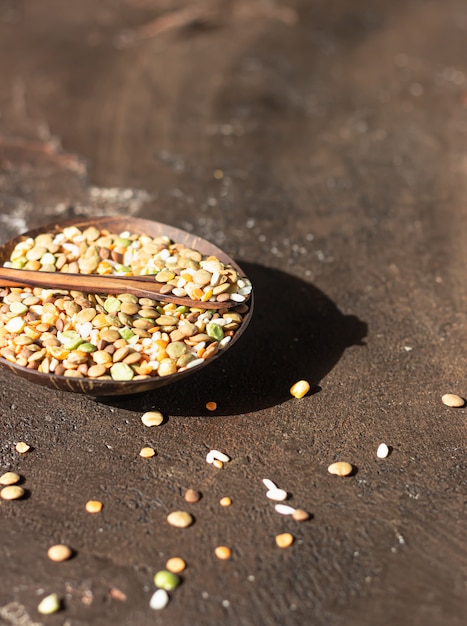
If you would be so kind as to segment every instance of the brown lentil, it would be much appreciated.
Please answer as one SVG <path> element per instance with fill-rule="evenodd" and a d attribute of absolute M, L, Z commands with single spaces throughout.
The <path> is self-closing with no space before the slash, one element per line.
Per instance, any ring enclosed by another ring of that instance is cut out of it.
<path fill-rule="evenodd" d="M 47 554 L 49 559 L 56 562 L 62 562 L 71 558 L 72 552 L 71 548 L 66 545 L 61 544 L 52 545 L 48 550 Z"/>
<path fill-rule="evenodd" d="M 114 587 L 109 590 L 109 594 L 112 599 L 123 602 L 127 600 L 127 598 L 126 594 L 119 589 L 115 587 Z"/>
<path fill-rule="evenodd" d="M 189 488 L 191 489 L 187 489 L 184 495 L 185 502 L 186 501 L 190 503 L 197 503 L 201 498 L 202 497 L 200 492 L 194 489 Z"/>
<path fill-rule="evenodd" d="M 302 509 L 298 508 L 299 509 L 295 509 L 294 513 L 292 513 L 292 518 L 296 521 L 301 522 L 310 519 L 310 514 L 306 511 Z"/>
<path fill-rule="evenodd" d="M 76 291 L 30 288 L 5 288 L 0 299 L 0 358 L 51 375 L 64 375 L 69 377 L 125 380 L 170 375 L 200 365 L 227 345 L 231 337 L 241 325 L 249 307 L 243 302 L 252 290 L 248 279 L 240 277 L 234 269 L 212 256 L 203 257 L 200 252 L 170 241 L 167 237 L 153 237 L 128 233 L 116 234 L 94 228 L 83 230 L 71 225 L 59 233 L 43 233 L 34 238 L 25 239 L 17 244 L 5 266 L 49 271 L 131 275 L 156 274 L 156 278 L 167 292 L 180 290 L 192 297 L 205 301 L 210 299 L 231 300 L 232 308 L 222 314 L 193 307 L 184 307 L 126 294 L 108 295 L 86 294 Z M 112 368 L 112 364 L 124 363 L 129 369 Z M 181 341 L 183 348 L 172 345 Z"/>

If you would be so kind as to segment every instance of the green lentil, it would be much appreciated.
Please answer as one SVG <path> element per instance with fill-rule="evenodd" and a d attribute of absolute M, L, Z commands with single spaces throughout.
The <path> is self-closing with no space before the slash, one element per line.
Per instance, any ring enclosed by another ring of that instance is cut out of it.
<path fill-rule="evenodd" d="M 222 340 L 224 337 L 224 333 L 222 327 L 214 322 L 211 322 L 207 324 L 206 329 L 208 336 L 218 342 Z"/>
<path fill-rule="evenodd" d="M 104 306 L 105 310 L 109 313 L 115 313 L 119 312 L 121 307 L 121 303 L 119 299 L 114 297 L 110 297 L 105 300 Z"/>
<path fill-rule="evenodd" d="M 113 380 L 122 381 L 128 381 L 133 379 L 134 375 L 134 370 L 128 365 L 124 363 L 118 362 L 113 365 L 110 369 L 110 374 Z"/>
<path fill-rule="evenodd" d="M 180 579 L 178 575 L 167 570 L 161 570 L 156 573 L 154 577 L 154 583 L 156 587 L 164 589 L 168 591 L 175 589 L 180 583 Z"/>
<path fill-rule="evenodd" d="M 43 615 L 50 615 L 59 611 L 61 607 L 61 602 L 59 597 L 55 592 L 43 598 L 39 604 L 37 608 L 38 612 Z"/>

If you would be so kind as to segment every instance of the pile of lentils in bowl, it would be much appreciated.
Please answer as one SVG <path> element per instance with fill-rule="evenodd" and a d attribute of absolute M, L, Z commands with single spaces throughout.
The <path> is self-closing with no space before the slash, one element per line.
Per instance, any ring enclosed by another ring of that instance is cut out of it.
<path fill-rule="evenodd" d="M 37 288 L 0 288 L 0 356 L 11 362 L 47 374 L 124 381 L 171 375 L 202 364 L 227 345 L 240 327 L 249 309 L 247 301 L 252 289 L 248 279 L 239 275 L 236 269 L 213 256 L 205 256 L 198 251 L 163 236 L 155 238 L 130 232 L 114 233 L 93 226 L 83 230 L 71 225 L 58 233 L 44 233 L 18 243 L 4 266 L 22 269 L 89 274 L 131 276 L 152 275 L 161 286 L 161 292 L 200 301 L 230 301 L 232 306 L 220 311 L 170 303 L 123 293 L 110 295 L 89 294 L 79 291 Z"/>

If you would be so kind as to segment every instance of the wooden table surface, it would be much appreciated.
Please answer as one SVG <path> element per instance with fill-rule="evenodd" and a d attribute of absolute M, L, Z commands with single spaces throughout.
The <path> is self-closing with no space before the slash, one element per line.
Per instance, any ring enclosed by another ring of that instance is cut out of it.
<path fill-rule="evenodd" d="M 212 241 L 245 266 L 255 286 L 256 306 L 251 326 L 231 352 L 183 382 L 140 396 L 102 401 L 33 385 L 0 368 L 0 471 L 19 471 L 28 496 L 20 501 L 0 503 L 0 625 L 167 625 L 460 626 L 466 619 L 465 444 L 466 410 L 443 406 L 441 396 L 448 391 L 466 397 L 467 287 L 467 7 L 462 0 L 425 1 L 219 0 L 79 0 L 0 0 L 0 242 L 54 220 L 93 215 L 131 215 L 167 222 Z M 154 576 L 171 556 L 182 556 L 188 565 L 165 610 L 149 609 Z M 300 523 L 278 514 L 265 496 L 264 477 L 290 492 L 287 504 L 309 510 L 312 519 Z M 60 613 L 46 617 L 36 612 L 40 598 L 54 591 L 63 600 Z M 75 556 L 64 564 L 48 561 L 47 548 L 57 542 L 71 545 Z M 166 524 L 168 512 L 187 509 L 196 517 L 192 527 L 182 530 Z M 220 470 L 205 463 L 206 452 L 213 447 L 226 452 L 233 460 Z M 309 379 L 313 391 L 301 400 L 289 396 L 289 386 L 298 379 Z M 330 462 L 348 460 L 356 470 L 343 479 L 327 473 Z M 148 430 L 139 418 L 152 408 L 167 416 L 163 425 Z M 288 531 L 296 540 L 288 549 L 277 548 L 274 537 Z M 83 508 L 89 498 L 104 502 L 102 513 L 90 515 Z M 219 544 L 232 548 L 232 559 L 221 562 L 212 553 Z M 190 505 L 182 499 L 186 488 L 199 489 L 203 498 Z M 142 460 L 137 453 L 146 444 L 156 448 L 156 457 Z M 387 459 L 378 459 L 375 452 L 382 441 L 392 449 Z M 14 450 L 19 440 L 33 446 L 24 456 Z M 233 498 L 230 508 L 218 505 L 223 495 Z M 214 414 L 205 409 L 206 401 L 218 402 Z"/>

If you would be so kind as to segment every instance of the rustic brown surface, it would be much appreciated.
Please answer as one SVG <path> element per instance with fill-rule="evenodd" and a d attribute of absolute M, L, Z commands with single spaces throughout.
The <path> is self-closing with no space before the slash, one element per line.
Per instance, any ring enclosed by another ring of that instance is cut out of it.
<path fill-rule="evenodd" d="M 132 214 L 192 230 L 221 247 L 243 264 L 254 282 L 257 302 L 254 320 L 242 339 L 225 357 L 180 384 L 143 396 L 103 402 L 37 387 L 0 370 L 0 470 L 18 470 L 28 495 L 22 502 L 0 502 L 0 624 L 132 625 L 353 625 L 456 626 L 465 623 L 466 590 L 464 433 L 467 410 L 446 408 L 439 399 L 447 391 L 466 396 L 465 347 L 467 338 L 466 233 L 467 219 L 467 14 L 463 0 L 424 1 L 316 0 L 171 3 L 167 0 L 0 1 L 0 241 L 55 219 L 94 214 Z M 182 584 L 163 613 L 148 608 L 154 573 L 176 554 L 188 561 Z M 303 524 L 279 516 L 265 497 L 264 476 L 291 492 L 290 504 L 308 509 L 314 517 Z M 56 591 L 65 602 L 61 613 L 44 619 L 35 610 L 42 595 Z M 197 521 L 185 531 L 167 525 L 166 514 L 176 509 L 189 509 Z M 70 562 L 51 563 L 46 552 L 53 543 L 66 543 L 76 551 Z M 210 446 L 226 451 L 234 459 L 221 471 L 203 460 Z M 313 393 L 300 401 L 288 396 L 289 385 L 300 377 L 313 383 Z M 151 407 L 166 413 L 166 423 L 149 431 L 139 416 Z M 334 460 L 349 460 L 357 470 L 344 479 L 328 474 L 327 467 Z M 296 542 L 280 551 L 273 539 L 280 532 L 293 532 Z M 232 547 L 233 559 L 219 562 L 212 554 L 218 544 Z M 103 501 L 103 512 L 90 516 L 83 507 L 89 498 Z M 182 494 L 191 487 L 203 492 L 198 504 L 186 504 Z M 376 459 L 377 445 L 384 440 L 393 450 L 387 460 Z M 142 460 L 137 453 L 146 444 L 157 449 L 157 457 Z M 19 457 L 14 444 L 22 439 L 33 449 Z M 217 413 L 204 410 L 207 400 L 217 401 Z M 224 509 L 217 502 L 228 494 L 234 503 Z"/>

